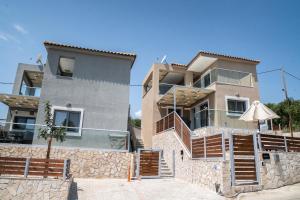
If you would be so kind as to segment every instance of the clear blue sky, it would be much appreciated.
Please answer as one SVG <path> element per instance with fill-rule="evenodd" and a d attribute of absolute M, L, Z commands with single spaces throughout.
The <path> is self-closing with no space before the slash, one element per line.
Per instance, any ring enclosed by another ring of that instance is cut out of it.
<path fill-rule="evenodd" d="M 0 81 L 13 82 L 18 62 L 34 63 L 37 55 L 41 52 L 45 59 L 46 55 L 42 42 L 48 40 L 107 50 L 135 52 L 138 56 L 131 73 L 131 84 L 140 84 L 152 63 L 166 54 L 168 62 L 188 63 L 199 50 L 204 50 L 221 53 L 252 58 L 262 60 L 258 67 L 259 72 L 284 66 L 287 71 L 300 77 L 300 1 L 240 1 L 199 1 L 148 1 L 144 0 L 134 1 L 53 1 L 27 1 L 0 0 Z M 262 102 L 280 102 L 283 98 L 282 88 L 279 71 L 259 76 L 260 93 Z M 141 106 L 141 88 L 132 87 L 130 93 L 130 100 L 132 113 L 139 111 Z M 300 81 L 287 76 L 288 91 L 290 96 L 296 99 L 300 99 Z M 0 92 L 11 91 L 7 87 L 1 86 Z M 0 111 L 4 110 L 5 106 L 1 105 Z M 0 117 L 5 116 L 1 113 Z"/>

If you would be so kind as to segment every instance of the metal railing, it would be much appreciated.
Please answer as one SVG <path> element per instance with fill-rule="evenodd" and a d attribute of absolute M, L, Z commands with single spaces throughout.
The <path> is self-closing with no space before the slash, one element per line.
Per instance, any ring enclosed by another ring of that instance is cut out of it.
<path fill-rule="evenodd" d="M 206 109 L 196 112 L 194 118 L 192 122 L 192 126 L 194 130 L 200 128 L 208 127 L 210 126 L 217 127 L 221 127 L 239 129 L 251 129 L 255 128 L 255 127 L 254 123 L 250 122 L 244 122 L 246 121 L 239 120 L 239 116 L 235 114 L 231 115 L 232 114 L 227 112 L 229 111 L 222 110 L 210 109 Z"/>
<path fill-rule="evenodd" d="M 253 86 L 252 79 L 252 73 L 245 72 L 233 70 L 226 69 L 220 68 L 215 68 L 210 71 L 210 84 L 214 83 L 215 82 L 226 84 L 242 86 L 251 87 Z M 203 76 L 202 78 L 196 81 L 195 80 L 194 87 L 202 88 L 205 88 L 204 83 L 204 81 Z"/>
<path fill-rule="evenodd" d="M 107 150 L 112 150 L 129 151 L 130 147 L 130 134 L 128 131 L 114 130 L 102 129 L 88 128 L 72 127 L 68 127 L 56 126 L 59 127 L 65 128 L 68 130 L 73 130 L 73 132 L 67 131 L 66 134 L 66 140 L 61 143 L 53 141 L 54 146 L 76 147 L 89 148 L 93 148 Z M 48 143 L 43 139 L 37 137 L 40 128 L 44 128 L 46 125 L 36 124 L 19 123 L 5 122 L 0 122 L 0 143 L 6 143 L 29 144 L 36 144 L 45 145 Z"/>
<path fill-rule="evenodd" d="M 20 90 L 19 95 L 29 96 L 33 96 L 38 97 L 40 96 L 41 88 L 37 87 L 31 87 L 24 85 L 22 85 Z"/>
<path fill-rule="evenodd" d="M 175 84 L 160 83 L 159 86 L 159 95 L 162 95 L 168 92 L 174 85 Z"/>

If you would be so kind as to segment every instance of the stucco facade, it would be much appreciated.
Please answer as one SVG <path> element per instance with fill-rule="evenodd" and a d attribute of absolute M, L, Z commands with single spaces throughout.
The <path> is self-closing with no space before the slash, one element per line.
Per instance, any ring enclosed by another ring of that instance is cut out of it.
<path fill-rule="evenodd" d="M 156 126 L 156 122 L 168 114 L 169 108 L 174 108 L 174 102 L 169 101 L 165 105 L 161 99 L 169 92 L 161 93 L 160 88 L 162 84 L 170 85 L 169 88 L 190 88 L 195 89 L 199 88 L 211 91 L 207 93 L 203 93 L 203 97 L 187 105 L 180 105 L 175 96 L 176 109 L 181 110 L 181 116 L 192 130 L 197 129 L 194 119 L 193 112 L 203 112 L 198 107 L 201 103 L 205 103 L 209 117 L 205 126 L 217 127 L 216 126 L 226 127 L 235 126 L 231 128 L 252 129 L 256 128 L 256 124 L 252 123 L 246 123 L 238 121 L 238 117 L 229 115 L 228 110 L 227 99 L 233 99 L 237 101 L 244 101 L 247 108 L 251 105 L 252 101 L 259 100 L 258 78 L 257 80 L 256 65 L 260 62 L 258 61 L 242 58 L 214 54 L 200 53 L 188 65 L 174 64 L 153 64 L 143 82 L 142 113 L 142 137 L 146 146 L 151 148 L 152 144 L 152 137 L 155 133 Z M 208 86 L 203 86 L 203 79 L 206 74 L 210 74 L 210 82 Z M 187 93 L 183 93 L 187 103 L 192 96 Z M 210 58 L 214 62 L 207 63 Z M 215 81 L 213 76 L 218 76 Z M 201 82 L 201 87 L 196 85 Z M 201 59 L 207 59 L 202 62 Z M 234 81 L 239 83 L 235 85 Z M 196 59 L 200 59 L 199 63 Z"/>
<path fill-rule="evenodd" d="M 44 144 L 46 141 L 38 139 L 38 130 L 44 123 L 44 110 L 45 102 L 49 101 L 52 106 L 52 114 L 56 110 L 71 111 L 80 111 L 79 134 L 70 136 L 67 132 L 67 139 L 63 144 L 57 143 L 53 143 L 56 145 L 97 148 L 97 145 L 102 140 L 108 140 L 110 136 L 107 131 L 111 131 L 111 134 L 123 133 L 127 134 L 128 128 L 129 104 L 129 89 L 131 69 L 135 61 L 136 55 L 127 53 L 113 52 L 91 49 L 49 42 L 44 43 L 47 53 L 46 63 L 42 65 L 19 64 L 16 75 L 12 95 L 24 103 L 20 104 L 8 104 L 9 110 L 7 120 L 8 123 L 14 123 L 14 117 L 16 114 L 26 117 L 32 117 L 37 125 L 34 132 L 33 140 L 32 144 Z M 72 75 L 59 74 L 62 57 L 74 60 Z M 21 94 L 21 89 L 26 83 L 26 94 Z M 100 148 L 112 148 L 106 144 L 102 146 L 98 146 Z M 36 101 L 36 104 L 30 107 L 32 99 Z M 39 74 L 38 84 L 34 82 Z M 37 86 L 39 90 L 39 94 L 35 94 Z"/>

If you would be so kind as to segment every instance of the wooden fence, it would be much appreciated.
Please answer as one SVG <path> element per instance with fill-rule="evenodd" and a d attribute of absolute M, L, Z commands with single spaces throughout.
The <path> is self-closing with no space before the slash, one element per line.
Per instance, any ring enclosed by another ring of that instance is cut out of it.
<path fill-rule="evenodd" d="M 69 170 L 70 172 L 70 160 L 49 159 L 27 158 L 5 157 L 0 157 L 0 175 L 24 175 L 24 177 L 30 176 L 57 177 L 55 178 L 62 177 L 65 179 L 70 177 Z"/>
<path fill-rule="evenodd" d="M 258 137 L 258 141 L 259 147 L 261 151 L 274 151 L 293 152 L 300 152 L 300 138 L 298 137 L 294 137 L 280 136 L 263 134 L 259 134 Z"/>
<path fill-rule="evenodd" d="M 160 176 L 160 156 L 161 152 L 160 151 L 150 150 L 144 150 L 140 149 L 139 152 L 138 174 L 139 176 L 146 177 L 156 177 Z"/>
<path fill-rule="evenodd" d="M 191 154 L 192 159 L 193 158 L 224 157 L 225 157 L 225 152 L 229 150 L 229 138 L 224 138 L 224 134 L 220 134 L 198 138 L 192 138 L 192 132 L 177 113 L 173 112 L 156 122 L 156 135 L 166 130 L 173 128 L 184 145 Z M 275 151 L 296 152 L 300 152 L 300 138 L 271 135 L 263 134 L 258 134 L 257 143 L 260 151 Z M 246 139 L 247 140 L 251 140 L 252 146 L 249 144 L 245 144 L 245 146 L 238 146 L 239 143 L 234 144 L 233 148 L 236 150 L 238 149 L 243 151 L 235 151 L 235 155 L 248 155 L 249 152 L 244 150 L 251 150 L 253 153 L 253 139 L 251 134 L 248 138 L 243 138 L 242 140 L 247 143 Z"/>
<path fill-rule="evenodd" d="M 229 147 L 228 139 L 225 139 L 223 135 L 221 134 L 216 134 L 218 135 L 207 136 L 200 138 L 196 138 L 192 139 L 192 158 L 204 158 L 219 157 L 223 157 L 225 153 L 226 149 L 230 148 Z"/>

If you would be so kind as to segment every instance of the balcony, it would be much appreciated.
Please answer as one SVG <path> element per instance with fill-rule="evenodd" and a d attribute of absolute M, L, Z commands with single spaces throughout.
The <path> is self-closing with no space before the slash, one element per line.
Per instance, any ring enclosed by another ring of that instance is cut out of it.
<path fill-rule="evenodd" d="M 110 150 L 115 150 L 128 151 L 130 147 L 129 142 L 130 135 L 128 131 L 112 130 L 100 129 L 90 128 L 68 127 L 62 127 L 65 128 L 72 129 L 81 131 L 81 136 L 74 137 L 67 134 L 66 139 L 63 143 L 59 143 L 53 140 L 55 146 L 64 146 L 92 148 Z M 32 144 L 34 139 L 36 144 L 47 145 L 47 141 L 41 138 L 37 140 L 36 136 L 38 133 L 39 129 L 44 127 L 44 125 L 38 124 L 22 123 L 18 123 L 6 122 L 2 121 L 0 124 L 0 143 L 7 143 L 28 144 Z"/>
<path fill-rule="evenodd" d="M 226 84 L 249 87 L 253 87 L 252 74 L 247 72 L 238 71 L 225 69 L 219 68 L 215 68 L 202 75 L 201 78 L 194 83 L 194 87 L 203 88 L 205 88 L 215 82 L 225 84 Z"/>
<path fill-rule="evenodd" d="M 28 96 L 40 97 L 41 88 L 37 87 L 31 87 L 24 85 L 22 85 L 20 90 L 19 95 Z"/>
<path fill-rule="evenodd" d="M 23 75 L 23 79 L 13 84 L 10 84 L 2 85 L 0 93 L 0 102 L 1 102 L 6 105 L 10 108 L 24 109 L 28 109 L 37 110 L 39 102 L 42 84 L 43 74 L 42 72 L 32 71 L 24 71 Z"/>

